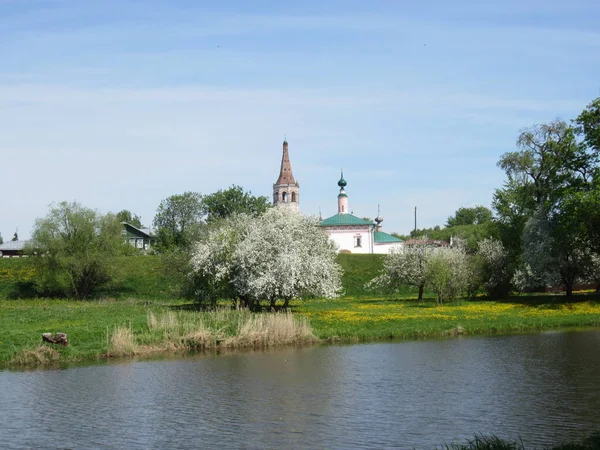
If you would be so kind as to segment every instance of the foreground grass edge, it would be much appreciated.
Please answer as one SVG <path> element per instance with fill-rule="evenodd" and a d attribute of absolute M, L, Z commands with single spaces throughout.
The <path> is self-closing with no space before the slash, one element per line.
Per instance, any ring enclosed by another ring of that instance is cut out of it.
<path fill-rule="evenodd" d="M 0 301 L 0 325 L 4 332 L 0 344 L 0 364 L 7 366 L 34 366 L 118 357 L 170 354 L 241 348 L 265 348 L 288 345 L 306 345 L 324 342 L 348 343 L 400 339 L 442 338 L 466 335 L 489 335 L 523 333 L 559 329 L 600 327 L 600 304 L 595 297 L 582 296 L 577 303 L 557 303 L 557 297 L 543 299 L 546 303 L 529 304 L 502 302 L 464 302 L 442 306 L 405 299 L 350 299 L 299 301 L 291 303 L 292 312 L 259 314 L 225 308 L 212 311 L 196 311 L 195 305 L 178 301 L 157 303 L 139 300 L 81 302 L 65 300 L 36 300 Z M 41 332 L 67 332 L 72 343 L 68 348 L 41 343 Z"/>

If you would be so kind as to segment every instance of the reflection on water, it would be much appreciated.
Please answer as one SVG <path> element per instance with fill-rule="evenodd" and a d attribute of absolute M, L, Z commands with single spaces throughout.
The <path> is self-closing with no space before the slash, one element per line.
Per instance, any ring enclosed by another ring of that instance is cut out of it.
<path fill-rule="evenodd" d="M 131 362 L 31 372 L 0 372 L 0 447 L 5 448 L 356 448 L 432 448 L 443 443 L 470 438 L 476 432 L 514 439 L 521 437 L 526 445 L 536 445 L 579 438 L 600 427 L 600 332 L 573 332 L 531 335 L 342 346 L 329 346 L 142 362 Z"/>

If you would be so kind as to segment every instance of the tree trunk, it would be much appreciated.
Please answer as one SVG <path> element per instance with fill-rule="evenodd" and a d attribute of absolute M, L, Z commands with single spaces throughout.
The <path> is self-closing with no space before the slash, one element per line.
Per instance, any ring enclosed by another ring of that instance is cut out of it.
<path fill-rule="evenodd" d="M 572 296 L 573 288 L 573 282 L 568 282 L 570 283 L 567 283 L 565 287 L 566 287 L 566 295 L 567 297 L 571 297 Z"/>
<path fill-rule="evenodd" d="M 420 285 L 419 286 L 418 297 L 418 301 L 422 301 L 423 297 L 424 285 L 422 284 Z"/>
<path fill-rule="evenodd" d="M 289 298 L 285 298 L 284 303 L 282 307 L 283 309 L 287 309 L 288 308 L 290 299 Z"/>

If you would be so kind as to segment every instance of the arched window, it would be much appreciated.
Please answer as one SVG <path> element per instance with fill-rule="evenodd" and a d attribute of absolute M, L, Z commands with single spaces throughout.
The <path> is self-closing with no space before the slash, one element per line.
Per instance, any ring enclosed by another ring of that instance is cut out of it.
<path fill-rule="evenodd" d="M 287 203 L 288 202 L 287 193 L 288 192 L 283 192 L 282 195 L 282 201 L 283 203 Z"/>
<path fill-rule="evenodd" d="M 355 236 L 355 247 L 362 247 L 362 237 L 360 236 Z"/>
<path fill-rule="evenodd" d="M 292 192 L 291 197 L 291 202 L 296 202 L 296 193 L 294 192 Z"/>

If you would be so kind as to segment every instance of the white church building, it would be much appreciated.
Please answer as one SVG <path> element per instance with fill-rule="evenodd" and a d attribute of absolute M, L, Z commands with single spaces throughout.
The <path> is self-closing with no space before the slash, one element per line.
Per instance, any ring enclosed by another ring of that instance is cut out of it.
<path fill-rule="evenodd" d="M 342 172 L 338 185 L 340 189 L 338 196 L 338 214 L 320 221 L 320 226 L 338 246 L 338 251 L 342 253 L 377 254 L 386 254 L 394 247 L 403 247 L 403 240 L 382 231 L 381 223 L 383 219 L 378 215 L 373 222 L 359 218 L 350 213 L 348 202 L 348 197 L 345 191 L 347 184 Z M 281 167 L 278 179 L 273 185 L 273 205 L 290 207 L 299 212 L 299 186 L 293 175 L 289 155 L 288 142 L 284 141 Z"/>

